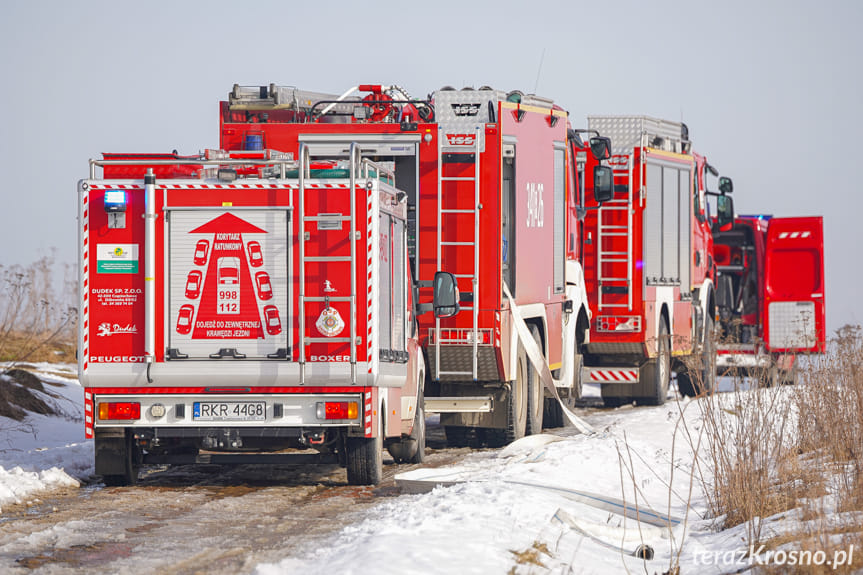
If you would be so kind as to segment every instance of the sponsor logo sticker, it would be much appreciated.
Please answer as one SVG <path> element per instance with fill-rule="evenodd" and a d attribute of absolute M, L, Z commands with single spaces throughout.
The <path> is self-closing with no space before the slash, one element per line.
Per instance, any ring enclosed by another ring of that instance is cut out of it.
<path fill-rule="evenodd" d="M 137 244 L 97 244 L 96 248 L 97 258 L 97 273 L 133 274 L 138 273 L 139 269 L 138 254 L 139 250 Z"/>
<path fill-rule="evenodd" d="M 99 323 L 97 336 L 103 337 L 106 336 L 110 336 L 120 334 L 137 334 L 137 327 L 133 324 L 127 324 L 126 326 L 122 326 L 119 324 L 111 324 L 108 322 Z"/>

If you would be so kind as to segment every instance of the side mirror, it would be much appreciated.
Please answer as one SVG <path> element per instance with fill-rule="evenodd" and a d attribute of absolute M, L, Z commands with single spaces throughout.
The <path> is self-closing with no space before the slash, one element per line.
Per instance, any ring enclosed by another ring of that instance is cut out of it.
<path fill-rule="evenodd" d="M 719 190 L 723 195 L 727 194 L 731 194 L 733 191 L 733 183 L 731 178 L 725 177 L 719 177 Z"/>
<path fill-rule="evenodd" d="M 436 318 L 447 318 L 455 315 L 460 311 L 459 300 L 460 298 L 455 276 L 452 273 L 439 271 L 435 273 L 433 285 L 433 311 Z"/>
<path fill-rule="evenodd" d="M 734 214 L 733 201 L 730 196 L 717 196 L 717 223 L 720 228 L 734 221 Z"/>
<path fill-rule="evenodd" d="M 593 186 L 594 200 L 598 203 L 602 203 L 613 199 L 614 192 L 613 181 L 613 172 L 611 167 L 607 166 L 595 165 L 593 172 Z"/>
<path fill-rule="evenodd" d="M 610 158 L 611 154 L 611 139 L 608 137 L 599 136 L 590 138 L 589 143 L 591 151 L 595 158 L 600 161 Z"/>

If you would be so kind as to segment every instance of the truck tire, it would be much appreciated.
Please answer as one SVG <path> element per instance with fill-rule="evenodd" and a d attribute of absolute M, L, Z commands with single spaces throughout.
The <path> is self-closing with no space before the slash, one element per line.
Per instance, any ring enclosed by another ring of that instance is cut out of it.
<path fill-rule="evenodd" d="M 389 444 L 387 448 L 396 463 L 422 463 L 424 460 L 424 454 L 426 442 L 426 435 L 424 410 L 422 402 L 422 397 L 420 397 L 415 414 L 411 433 L 397 441 Z"/>
<path fill-rule="evenodd" d="M 603 405 L 608 408 L 615 408 L 620 407 L 625 404 L 630 403 L 630 400 L 627 398 L 615 396 L 606 396 L 602 396 Z"/>
<path fill-rule="evenodd" d="M 697 359 L 698 371 L 694 380 L 688 369 L 677 374 L 678 389 L 681 394 L 688 397 L 694 397 L 699 395 L 712 393 L 715 388 L 716 374 L 716 350 L 713 318 L 708 316 L 705 321 L 705 343 Z"/>
<path fill-rule="evenodd" d="M 127 429 L 118 434 L 117 430 L 101 432 L 96 430 L 94 439 L 95 461 L 95 473 L 102 476 L 105 486 L 128 486 L 137 484 L 141 455 L 135 444 L 132 430 Z"/>
<path fill-rule="evenodd" d="M 346 448 L 347 477 L 349 485 L 376 485 L 381 482 L 382 474 L 383 426 L 379 424 L 377 437 L 372 438 L 360 437 L 346 437 Z"/>
<path fill-rule="evenodd" d="M 528 367 L 529 362 L 523 345 L 519 342 L 517 354 L 517 361 L 515 377 L 511 384 L 511 389 L 505 403 L 506 415 L 506 425 L 505 429 L 487 428 L 477 430 L 483 441 L 491 448 L 499 448 L 524 437 L 527 429 L 528 411 Z"/>
<path fill-rule="evenodd" d="M 563 419 L 564 419 L 562 407 L 556 398 L 550 397 L 552 398 L 547 397 L 544 399 L 544 403 L 543 428 L 554 428 L 563 427 Z"/>
<path fill-rule="evenodd" d="M 470 443 L 470 428 L 459 426 L 446 426 L 444 427 L 446 439 L 447 447 L 458 448 L 468 447 Z"/>
<path fill-rule="evenodd" d="M 415 419 L 413 428 L 410 437 L 416 447 L 411 457 L 407 459 L 407 463 L 420 464 L 424 462 L 424 455 L 426 444 L 426 432 L 424 408 L 420 402 L 417 407 L 415 414 Z"/>
<path fill-rule="evenodd" d="M 527 416 L 525 434 L 530 435 L 541 433 L 545 403 L 544 402 L 544 388 L 539 371 L 535 367 L 528 359 L 527 364 Z M 539 349 L 543 349 L 542 342 L 539 330 L 535 325 L 530 325 L 530 330 L 534 341 Z"/>
<path fill-rule="evenodd" d="M 716 387 L 716 357 L 717 353 L 716 348 L 716 336 L 714 318 L 708 314 L 705 321 L 705 343 L 703 347 L 701 361 L 701 371 L 704 393 L 712 393 Z"/>
<path fill-rule="evenodd" d="M 647 362 L 640 372 L 639 388 L 645 395 L 637 399 L 638 403 L 645 405 L 662 405 L 666 400 L 670 378 L 670 347 L 669 334 L 666 320 L 661 318 L 659 328 L 657 346 L 657 356 Z"/>
<path fill-rule="evenodd" d="M 560 396 L 565 406 L 572 409 L 581 397 L 582 389 L 582 379 L 583 357 L 576 348 L 574 356 L 572 379 L 570 383 L 569 397 Z M 565 423 L 564 415 L 560 403 L 553 397 L 546 397 L 544 403 L 543 428 L 554 428 L 563 427 Z"/>
<path fill-rule="evenodd" d="M 517 354 L 517 362 L 515 378 L 512 383 L 511 393 L 506 405 L 507 413 L 505 435 L 505 443 L 510 443 L 525 436 L 528 416 L 528 359 L 523 345 L 519 342 Z"/>
<path fill-rule="evenodd" d="M 677 385 L 679 393 L 683 396 L 692 398 L 696 396 L 700 393 L 696 387 L 696 383 L 692 381 L 692 378 L 688 370 L 683 370 L 677 373 Z M 700 384 L 698 384 L 697 388 L 700 388 Z"/>

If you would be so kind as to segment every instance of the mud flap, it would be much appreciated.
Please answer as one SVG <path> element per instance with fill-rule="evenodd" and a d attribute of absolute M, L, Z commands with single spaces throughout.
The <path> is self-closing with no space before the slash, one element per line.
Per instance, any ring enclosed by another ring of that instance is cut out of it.
<path fill-rule="evenodd" d="M 527 354 L 529 360 L 537 370 L 544 385 L 559 404 L 564 414 L 571 424 L 582 433 L 589 434 L 595 433 L 594 429 L 583 420 L 574 414 L 561 400 L 548 367 L 543 359 L 542 353 L 536 344 L 528 327 L 522 317 L 506 283 L 503 281 L 503 291 L 509 302 L 514 325 L 517 331 L 520 340 Z"/>

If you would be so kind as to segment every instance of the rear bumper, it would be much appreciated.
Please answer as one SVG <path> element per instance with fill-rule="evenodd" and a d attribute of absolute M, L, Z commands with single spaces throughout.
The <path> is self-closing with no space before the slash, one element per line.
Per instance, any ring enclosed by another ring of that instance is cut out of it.
<path fill-rule="evenodd" d="M 297 428 L 308 429 L 340 427 L 361 434 L 370 431 L 371 390 L 362 388 L 325 390 L 318 389 L 298 390 L 288 389 L 251 393 L 239 390 L 235 393 L 215 390 L 186 388 L 174 391 L 158 390 L 143 392 L 137 390 L 89 388 L 85 390 L 85 421 L 87 437 L 92 437 L 96 428 L 180 429 L 233 428 Z M 104 403 L 136 404 L 135 410 L 139 415 L 133 419 L 110 418 L 104 414 L 100 418 L 100 406 Z M 326 419 L 324 407 L 325 402 L 338 402 L 355 403 L 356 415 L 349 419 Z"/>

